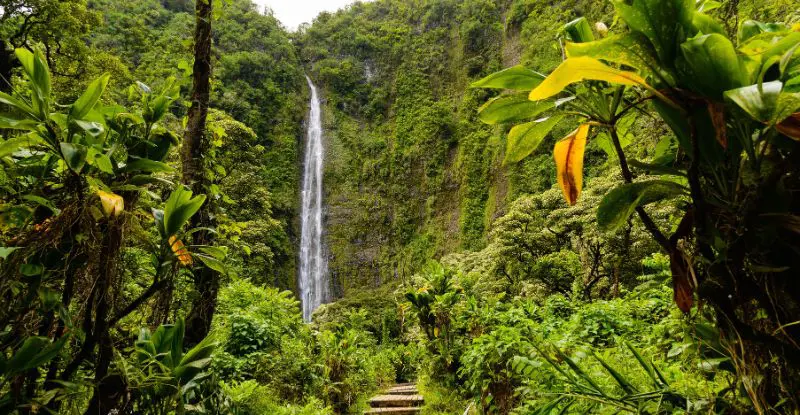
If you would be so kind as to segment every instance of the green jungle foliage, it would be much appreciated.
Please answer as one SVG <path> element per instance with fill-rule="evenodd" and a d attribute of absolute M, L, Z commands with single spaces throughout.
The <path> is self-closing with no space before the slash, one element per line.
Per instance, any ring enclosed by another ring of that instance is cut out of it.
<path fill-rule="evenodd" d="M 292 33 L 248 0 L 213 0 L 211 97 L 202 162 L 205 191 L 192 193 L 182 183 L 181 146 L 193 85 L 195 2 L 186 0 L 0 0 L 0 414 L 362 414 L 375 394 L 396 383 L 415 382 L 425 399 L 421 414 L 713 414 L 796 414 L 800 409 L 800 307 L 798 303 L 798 141 L 800 137 L 800 8 L 795 0 L 384 0 L 357 2 L 337 12 L 324 12 Z M 305 74 L 321 89 L 325 134 L 325 241 L 335 302 L 319 307 L 310 323 L 303 322 L 297 295 L 298 197 L 308 93 Z M 210 268 L 222 281 L 210 334 L 200 341 L 189 341 L 189 310 L 200 292 L 197 275 Z M 204 211 L 214 214 L 214 230 L 191 226 Z M 193 235 L 210 230 L 214 244 L 192 245 Z"/>

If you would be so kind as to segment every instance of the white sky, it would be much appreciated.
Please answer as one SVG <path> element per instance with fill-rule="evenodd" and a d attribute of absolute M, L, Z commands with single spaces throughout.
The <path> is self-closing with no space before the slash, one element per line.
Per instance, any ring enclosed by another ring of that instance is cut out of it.
<path fill-rule="evenodd" d="M 356 0 L 253 0 L 262 10 L 265 5 L 269 7 L 273 10 L 274 14 L 283 24 L 289 30 L 295 30 L 301 23 L 306 22 L 310 23 L 321 11 L 335 11 L 345 6 L 354 2 Z"/>

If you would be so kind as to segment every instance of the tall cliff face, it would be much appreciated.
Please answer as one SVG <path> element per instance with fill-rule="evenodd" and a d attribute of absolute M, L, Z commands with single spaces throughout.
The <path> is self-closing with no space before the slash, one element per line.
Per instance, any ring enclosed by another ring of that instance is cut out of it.
<path fill-rule="evenodd" d="M 487 228 L 517 194 L 551 187 L 553 175 L 548 164 L 536 159 L 506 171 L 501 165 L 505 131 L 480 124 L 475 111 L 488 97 L 487 92 L 469 89 L 470 82 L 510 64 L 525 63 L 542 70 L 550 70 L 561 58 L 554 38 L 537 35 L 551 33 L 568 18 L 589 13 L 598 20 L 611 9 L 599 1 L 585 1 L 584 11 L 574 7 L 567 11 L 538 1 L 438 0 L 410 1 L 386 0 L 355 5 L 334 14 L 321 14 L 310 27 L 302 28 L 295 41 L 315 81 L 324 88 L 327 159 L 325 180 L 327 213 L 327 237 L 334 290 L 340 296 L 355 287 L 376 286 L 410 277 L 431 258 L 459 250 L 481 249 Z"/>

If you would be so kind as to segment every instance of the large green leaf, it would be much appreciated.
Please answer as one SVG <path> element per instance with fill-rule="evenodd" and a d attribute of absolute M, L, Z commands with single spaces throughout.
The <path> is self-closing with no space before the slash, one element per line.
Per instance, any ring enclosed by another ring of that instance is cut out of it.
<path fill-rule="evenodd" d="M 192 198 L 192 192 L 180 185 L 171 195 L 165 204 L 164 215 L 164 228 L 166 237 L 171 236 L 178 232 L 200 208 L 206 199 L 206 195 L 199 195 Z"/>
<path fill-rule="evenodd" d="M 775 23 L 764 23 L 753 20 L 747 20 L 741 24 L 739 35 L 739 42 L 742 43 L 757 35 L 764 33 L 772 33 L 781 32 L 787 30 L 786 25 Z"/>
<path fill-rule="evenodd" d="M 50 200 L 46 198 L 39 196 L 29 194 L 22 196 L 22 199 L 38 204 L 38 205 L 46 208 L 56 215 L 60 214 L 61 210 Z"/>
<path fill-rule="evenodd" d="M 722 24 L 712 17 L 702 13 L 695 13 L 693 16 L 692 23 L 694 27 L 694 33 L 699 33 L 708 34 L 715 33 L 723 35 L 726 35 L 726 32 Z"/>
<path fill-rule="evenodd" d="M 194 256 L 200 259 L 203 264 L 209 268 L 222 274 L 227 274 L 227 269 L 224 263 L 217 259 L 210 256 L 199 254 L 195 254 Z"/>
<path fill-rule="evenodd" d="M 0 259 L 6 259 L 10 254 L 19 249 L 22 249 L 19 247 L 0 247 Z"/>
<path fill-rule="evenodd" d="M 18 119 L 2 116 L 0 116 L 0 129 L 11 129 L 31 131 L 35 130 L 39 123 L 37 121 L 29 119 Z"/>
<path fill-rule="evenodd" d="M 39 119 L 45 119 L 50 111 L 50 103 L 51 83 L 49 70 L 46 59 L 39 48 L 32 52 L 23 48 L 17 48 L 15 53 L 25 72 L 31 83 L 31 97 L 32 107 Z"/>
<path fill-rule="evenodd" d="M 77 119 L 81 119 L 88 114 L 100 98 L 110 79 L 110 75 L 106 73 L 102 75 L 91 83 L 83 94 L 74 102 L 70 111 L 70 117 Z"/>
<path fill-rule="evenodd" d="M 526 68 L 521 65 L 517 65 L 500 71 L 487 76 L 480 80 L 473 82 L 469 87 L 477 88 L 507 89 L 521 91 L 528 91 L 536 87 L 546 76 Z"/>
<path fill-rule="evenodd" d="M 63 143 L 59 143 L 61 152 L 64 160 L 69 168 L 77 173 L 82 169 L 85 164 L 88 150 L 85 146 L 78 144 L 62 142 Z"/>
<path fill-rule="evenodd" d="M 31 145 L 35 144 L 39 142 L 34 134 L 28 134 L 26 135 L 12 137 L 7 140 L 0 143 L 0 157 L 4 157 L 12 154 L 21 148 L 27 147 Z"/>
<path fill-rule="evenodd" d="M 756 120 L 763 122 L 769 122 L 772 118 L 775 111 L 782 88 L 782 84 L 779 80 L 758 85 L 751 85 L 727 91 L 724 94 L 725 98 L 729 99 Z"/>
<path fill-rule="evenodd" d="M 151 173 L 160 172 L 172 172 L 174 169 L 165 163 L 144 158 L 138 159 L 128 160 L 128 162 L 121 170 L 126 173 L 130 172 L 139 171 Z"/>
<path fill-rule="evenodd" d="M 47 337 L 34 336 L 27 338 L 16 352 L 6 363 L 6 368 L 7 373 L 16 373 L 35 368 L 53 359 L 63 347 L 68 337 L 69 336 L 63 336 L 55 342 L 51 342 Z"/>
<path fill-rule="evenodd" d="M 639 182 L 620 185 L 606 194 L 599 206 L 597 212 L 598 225 L 604 230 L 615 231 L 625 224 L 637 207 L 642 206 L 665 199 L 679 196 L 685 193 L 684 188 L 675 182 L 660 180 Z"/>
<path fill-rule="evenodd" d="M 500 96 L 489 101 L 478 110 L 480 120 L 488 124 L 493 124 L 513 122 L 530 119 L 542 113 L 555 107 L 554 101 L 539 101 L 539 102 L 528 100 L 528 93 L 517 94 Z"/>
<path fill-rule="evenodd" d="M 686 32 L 688 28 L 692 27 L 692 19 L 694 12 L 694 0 L 612 0 L 619 15 L 633 32 L 639 32 L 648 38 L 661 62 L 665 65 L 671 65 L 677 54 L 676 46 L 681 31 Z"/>
<path fill-rule="evenodd" d="M 98 150 L 92 147 L 93 148 L 89 148 L 87 156 L 87 162 L 95 167 L 101 171 L 105 173 L 112 174 L 114 173 L 113 166 L 111 159 L 105 154 Z"/>
<path fill-rule="evenodd" d="M 585 17 L 580 17 L 568 23 L 564 26 L 563 31 L 572 42 L 579 43 L 591 42 L 595 40 L 591 26 Z"/>
<path fill-rule="evenodd" d="M 780 123 L 796 113 L 800 112 L 800 93 L 790 93 L 782 92 L 778 98 L 775 111 L 770 121 L 775 124 Z"/>
<path fill-rule="evenodd" d="M 717 100 L 721 100 L 724 92 L 733 89 L 741 87 L 747 84 L 749 77 L 748 72 L 739 58 L 731 41 L 721 34 L 710 34 L 693 38 L 681 44 L 682 60 L 679 69 L 683 82 L 704 95 Z"/>
<path fill-rule="evenodd" d="M 503 163 L 505 164 L 518 162 L 525 158 L 535 151 L 543 140 L 552 129 L 563 119 L 564 115 L 557 115 L 552 117 L 523 124 L 513 127 L 508 135 L 506 153 Z"/>
<path fill-rule="evenodd" d="M 0 92 L 0 103 L 8 105 L 34 118 L 39 119 L 39 115 L 32 107 L 22 100 L 3 92 Z"/>
<path fill-rule="evenodd" d="M 181 384 L 186 384 L 197 377 L 202 371 L 210 363 L 210 359 L 213 352 L 217 345 L 213 335 L 209 335 L 187 352 L 180 360 L 174 371 L 174 376 L 179 380 Z"/>

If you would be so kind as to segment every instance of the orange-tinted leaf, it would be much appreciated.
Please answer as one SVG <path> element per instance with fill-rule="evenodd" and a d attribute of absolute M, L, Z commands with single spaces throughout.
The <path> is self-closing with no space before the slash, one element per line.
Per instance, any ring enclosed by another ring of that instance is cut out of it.
<path fill-rule="evenodd" d="M 707 106 L 710 117 L 716 133 L 716 138 L 717 140 L 723 148 L 727 149 L 728 145 L 727 128 L 725 123 L 724 104 L 709 101 Z"/>
<path fill-rule="evenodd" d="M 695 284 L 691 265 L 685 256 L 679 249 L 675 249 L 670 255 L 670 266 L 672 273 L 674 296 L 674 301 L 681 311 L 685 313 L 689 313 L 693 304 L 693 295 Z"/>
<path fill-rule="evenodd" d="M 776 125 L 776 129 L 783 134 L 795 140 L 800 141 L 800 112 L 792 114 L 792 115 Z"/>
<path fill-rule="evenodd" d="M 173 235 L 169 239 L 170 246 L 172 251 L 181 263 L 185 266 L 190 266 L 192 263 L 192 259 L 187 248 L 184 245 L 177 237 Z"/>
<path fill-rule="evenodd" d="M 566 200 L 569 205 L 573 205 L 577 202 L 582 188 L 583 180 L 582 174 L 584 158 L 584 154 L 586 143 L 590 128 L 589 124 L 582 124 L 579 128 L 557 143 L 554 148 L 554 154 L 557 170 L 557 178 Z"/>
<path fill-rule="evenodd" d="M 120 196 L 116 194 L 99 190 L 98 189 L 97 193 L 100 199 L 101 204 L 104 214 L 108 217 L 115 217 L 119 215 L 124 209 L 124 199 Z"/>

